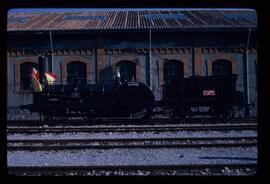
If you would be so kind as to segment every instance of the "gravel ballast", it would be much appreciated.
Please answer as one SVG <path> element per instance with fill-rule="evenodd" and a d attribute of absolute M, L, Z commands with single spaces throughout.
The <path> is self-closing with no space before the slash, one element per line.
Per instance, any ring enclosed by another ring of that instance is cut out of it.
<path fill-rule="evenodd" d="M 17 139 L 21 140 L 26 139 L 35 139 L 39 140 L 48 139 L 93 139 L 101 138 L 100 139 L 109 138 L 113 139 L 114 138 L 158 138 L 181 137 L 185 138 L 192 137 L 231 137 L 235 136 L 236 137 L 241 136 L 245 137 L 248 136 L 252 136 L 257 137 L 257 131 L 247 130 L 245 131 L 190 131 L 164 132 L 160 133 L 154 132 L 131 132 L 127 133 L 111 132 L 89 133 L 80 133 L 76 132 L 62 133 L 50 133 L 22 134 L 17 133 L 13 134 L 8 134 L 7 136 L 7 140 L 12 140 Z"/>
<path fill-rule="evenodd" d="M 236 148 L 196 148 L 174 149 L 176 148 L 147 149 L 135 148 L 131 149 L 121 148 L 106 150 L 97 150 L 93 149 L 79 150 L 49 151 L 10 151 L 7 156 L 8 166 L 77 166 L 100 165 L 127 165 L 134 164 L 138 165 L 171 164 L 206 164 L 210 163 L 214 164 L 221 163 L 257 163 L 257 147 L 252 147 L 244 148 L 238 147 Z"/>

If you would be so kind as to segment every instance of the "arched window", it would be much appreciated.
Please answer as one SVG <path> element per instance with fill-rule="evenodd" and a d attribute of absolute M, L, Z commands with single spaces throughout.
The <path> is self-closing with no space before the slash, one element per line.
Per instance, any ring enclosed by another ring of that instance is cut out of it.
<path fill-rule="evenodd" d="M 131 81 L 136 80 L 136 64 L 130 61 L 119 61 L 121 62 L 117 63 L 116 68 L 116 75 L 120 80 L 122 83 L 126 81 Z"/>
<path fill-rule="evenodd" d="M 28 90 L 32 89 L 32 85 L 31 80 L 32 69 L 33 67 L 37 68 L 39 66 L 35 63 L 31 62 L 27 62 L 20 64 L 20 89 L 27 90 Z"/>
<path fill-rule="evenodd" d="M 86 84 L 87 68 L 85 63 L 78 61 L 74 61 L 67 64 L 67 80 L 68 84 L 76 84 L 79 80 L 81 84 Z"/>
<path fill-rule="evenodd" d="M 182 62 L 175 60 L 171 60 L 164 62 L 164 83 L 171 83 L 172 81 L 180 79 L 184 77 L 183 64 Z"/>
<path fill-rule="evenodd" d="M 230 61 L 224 60 L 217 60 L 213 62 L 212 67 L 212 74 L 215 75 L 231 75 L 232 73 L 232 63 Z"/>

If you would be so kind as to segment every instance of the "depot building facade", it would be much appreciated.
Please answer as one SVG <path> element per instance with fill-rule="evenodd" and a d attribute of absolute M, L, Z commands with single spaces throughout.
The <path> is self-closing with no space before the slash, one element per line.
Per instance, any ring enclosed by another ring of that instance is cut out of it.
<path fill-rule="evenodd" d="M 107 10 L 101 10 L 95 9 L 91 11 L 73 12 L 8 13 L 7 61 L 8 65 L 8 108 L 15 108 L 23 104 L 32 103 L 33 92 L 30 81 L 31 69 L 38 66 L 39 57 L 44 57 L 46 71 L 55 73 L 57 77 L 56 83 L 70 84 L 79 80 L 87 84 L 94 84 L 98 83 L 105 84 L 113 82 L 118 73 L 121 81 L 139 80 L 148 85 L 155 95 L 156 100 L 161 100 L 162 85 L 176 78 L 196 76 L 238 74 L 237 90 L 242 91 L 247 102 L 255 104 L 249 108 L 250 115 L 257 116 L 257 20 L 256 11 L 247 9 L 237 10 L 220 9 L 216 10 L 191 9 L 167 10 Z"/>

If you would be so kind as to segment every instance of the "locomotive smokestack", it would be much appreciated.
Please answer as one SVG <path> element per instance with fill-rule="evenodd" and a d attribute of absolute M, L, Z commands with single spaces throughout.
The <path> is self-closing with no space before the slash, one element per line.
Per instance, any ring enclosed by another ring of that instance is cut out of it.
<path fill-rule="evenodd" d="M 40 76 L 40 81 L 43 85 L 44 84 L 45 72 L 45 56 L 39 56 L 38 61 L 38 65 Z"/>

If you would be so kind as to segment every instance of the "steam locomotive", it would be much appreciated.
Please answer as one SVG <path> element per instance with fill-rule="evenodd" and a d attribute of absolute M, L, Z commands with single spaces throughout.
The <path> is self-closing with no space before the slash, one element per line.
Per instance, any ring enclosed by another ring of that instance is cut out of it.
<path fill-rule="evenodd" d="M 212 117 L 233 117 L 235 110 L 242 109 L 244 104 L 243 99 L 243 93 L 236 90 L 237 74 L 221 76 L 199 76 L 179 79 L 166 83 L 162 87 L 162 100 L 156 101 L 153 93 L 147 85 L 139 81 L 127 81 L 122 83 L 116 80 L 110 84 L 84 84 L 79 81 L 71 85 L 56 85 L 52 84 L 56 76 L 51 73 L 45 73 L 46 82 L 42 85 L 38 71 L 33 68 L 32 76 L 32 80 L 34 92 L 33 95 L 33 103 L 21 106 L 22 109 L 27 109 L 31 112 L 38 112 L 45 121 L 54 120 L 66 120 L 71 117 L 82 117 L 86 119 L 92 119 L 98 117 L 126 117 L 147 118 L 151 117 L 154 109 L 159 108 L 161 113 L 168 112 L 172 118 L 189 118 L 195 115 L 206 115 Z"/>

